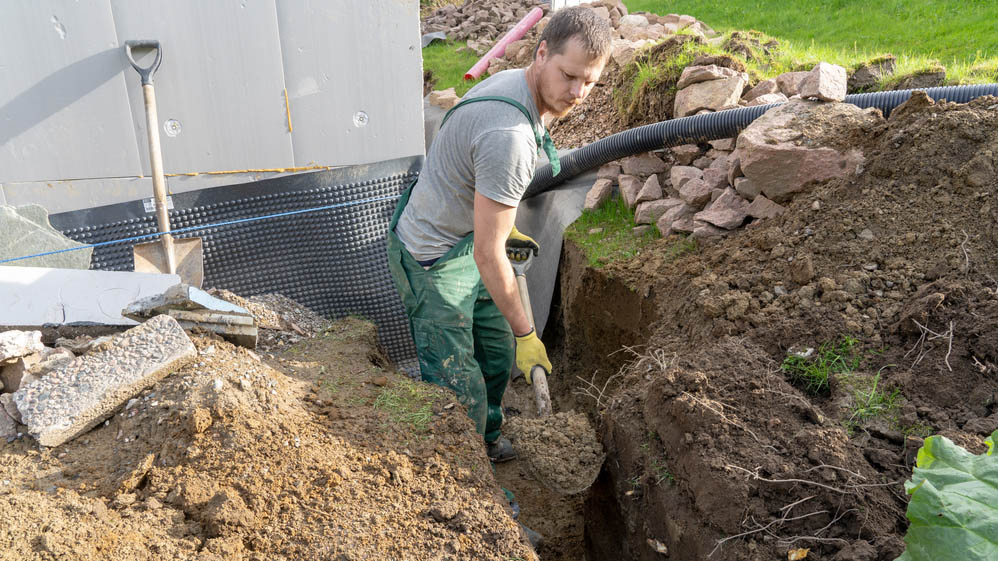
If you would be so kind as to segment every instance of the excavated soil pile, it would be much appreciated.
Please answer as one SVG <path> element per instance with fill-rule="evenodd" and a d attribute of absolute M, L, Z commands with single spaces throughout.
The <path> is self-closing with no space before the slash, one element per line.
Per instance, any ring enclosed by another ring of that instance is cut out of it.
<path fill-rule="evenodd" d="M 25 437 L 0 449 L 0 560 L 79 559 L 273 560 L 278 559 L 536 559 L 508 511 L 473 427 L 450 393 L 386 371 L 371 323 L 347 318 L 267 359 L 214 338 L 195 337 L 198 360 L 148 389 L 101 426 L 64 445 L 46 450 Z"/>
<path fill-rule="evenodd" d="M 547 417 L 530 419 L 518 416 L 511 419 L 506 429 L 520 457 L 528 462 L 535 476 L 549 488 L 563 494 L 573 494 L 581 492 L 588 488 L 596 478 L 603 464 L 604 454 L 599 438 L 585 415 L 573 412 L 561 412 Z"/>
<path fill-rule="evenodd" d="M 598 269 L 587 268 L 578 248 L 568 244 L 562 272 L 565 370 L 608 388 L 608 406 L 601 430 L 610 460 L 586 501 L 586 541 L 593 558 L 656 559 L 667 550 L 670 559 L 784 560 L 794 549 L 810 548 L 807 560 L 892 560 L 902 551 L 907 499 L 901 483 L 910 476 L 915 453 L 927 434 L 943 434 L 978 454 L 984 450 L 983 438 L 998 426 L 998 261 L 993 250 L 998 242 L 998 98 L 983 98 L 966 105 L 935 103 L 918 94 L 876 131 L 840 139 L 862 150 L 867 159 L 859 176 L 826 182 L 796 196 L 781 217 L 753 223 L 737 233 L 676 257 L 674 236 L 659 240 L 635 258 Z M 849 370 L 831 376 L 829 388 L 811 393 L 780 369 L 789 349 L 819 353 L 837 347 Z M 618 349 L 629 344 L 639 357 L 626 364 Z M 579 387 L 552 387 L 563 400 Z"/>

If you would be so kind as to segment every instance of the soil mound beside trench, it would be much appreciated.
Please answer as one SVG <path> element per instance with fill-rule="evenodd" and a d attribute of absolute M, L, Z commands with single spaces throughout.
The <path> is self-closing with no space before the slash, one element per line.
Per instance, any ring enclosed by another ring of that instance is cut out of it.
<path fill-rule="evenodd" d="M 278 559 L 536 559 L 509 513 L 473 426 L 447 390 L 410 381 L 385 369 L 371 323 L 348 318 L 267 358 L 210 337 L 194 337 L 199 353 L 197 361 L 165 378 L 104 424 L 73 441 L 53 449 L 41 449 L 29 438 L 5 445 L 0 454 L 0 560 L 89 559 L 273 560 Z"/>
<path fill-rule="evenodd" d="M 785 558 L 793 549 L 810 548 L 808 559 L 892 560 L 902 552 L 907 498 L 901 483 L 910 476 L 915 452 L 927 434 L 943 434 L 978 454 L 984 450 L 983 438 L 998 426 L 998 266 L 995 256 L 998 184 L 998 98 L 982 98 L 965 105 L 933 101 L 917 94 L 880 129 L 847 140 L 867 156 L 862 172 L 857 177 L 828 181 L 794 197 L 781 217 L 765 220 L 676 258 L 674 236 L 660 240 L 634 258 L 591 270 L 569 243 L 562 273 L 565 366 L 593 386 L 608 388 L 598 413 L 609 461 L 586 503 L 586 540 L 593 558 L 653 559 L 667 549 L 670 558 L 747 560 Z M 792 383 L 781 366 L 789 350 L 819 349 L 852 340 L 842 352 L 853 367 L 816 393 Z M 604 336 L 609 307 L 634 311 L 628 334 L 633 359 L 624 364 L 619 337 Z M 579 383 L 551 389 L 562 397 L 579 392 Z"/>

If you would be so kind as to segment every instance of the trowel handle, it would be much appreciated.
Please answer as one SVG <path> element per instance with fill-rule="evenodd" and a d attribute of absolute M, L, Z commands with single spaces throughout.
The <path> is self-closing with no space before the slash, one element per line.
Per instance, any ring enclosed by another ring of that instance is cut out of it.
<path fill-rule="evenodd" d="M 541 417 L 552 415 L 551 401 L 547 379 L 547 373 L 542 366 L 536 365 L 531 370 L 531 376 L 538 416 Z M 529 322 L 532 328 L 534 327 L 534 320 L 525 276 L 517 273 L 516 278 L 522 306 Z"/>

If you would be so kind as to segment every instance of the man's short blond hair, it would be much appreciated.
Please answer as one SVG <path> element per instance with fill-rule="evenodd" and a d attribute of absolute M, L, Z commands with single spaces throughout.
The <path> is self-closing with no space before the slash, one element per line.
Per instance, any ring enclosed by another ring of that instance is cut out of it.
<path fill-rule="evenodd" d="M 578 39 L 586 53 L 593 59 L 604 59 L 609 55 L 612 41 L 612 31 L 609 23 L 597 15 L 591 8 L 583 6 L 574 6 L 561 9 L 551 18 L 541 35 L 539 43 L 546 41 L 548 52 L 553 55 L 563 53 L 569 41 L 574 38 Z"/>

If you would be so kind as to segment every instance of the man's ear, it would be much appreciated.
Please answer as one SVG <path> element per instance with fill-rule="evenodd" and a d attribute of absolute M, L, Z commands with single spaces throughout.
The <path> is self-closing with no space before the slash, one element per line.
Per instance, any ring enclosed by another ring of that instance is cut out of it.
<path fill-rule="evenodd" d="M 548 48 L 546 40 L 542 40 L 539 44 L 535 53 L 535 61 L 543 63 L 546 59 L 548 55 Z"/>

